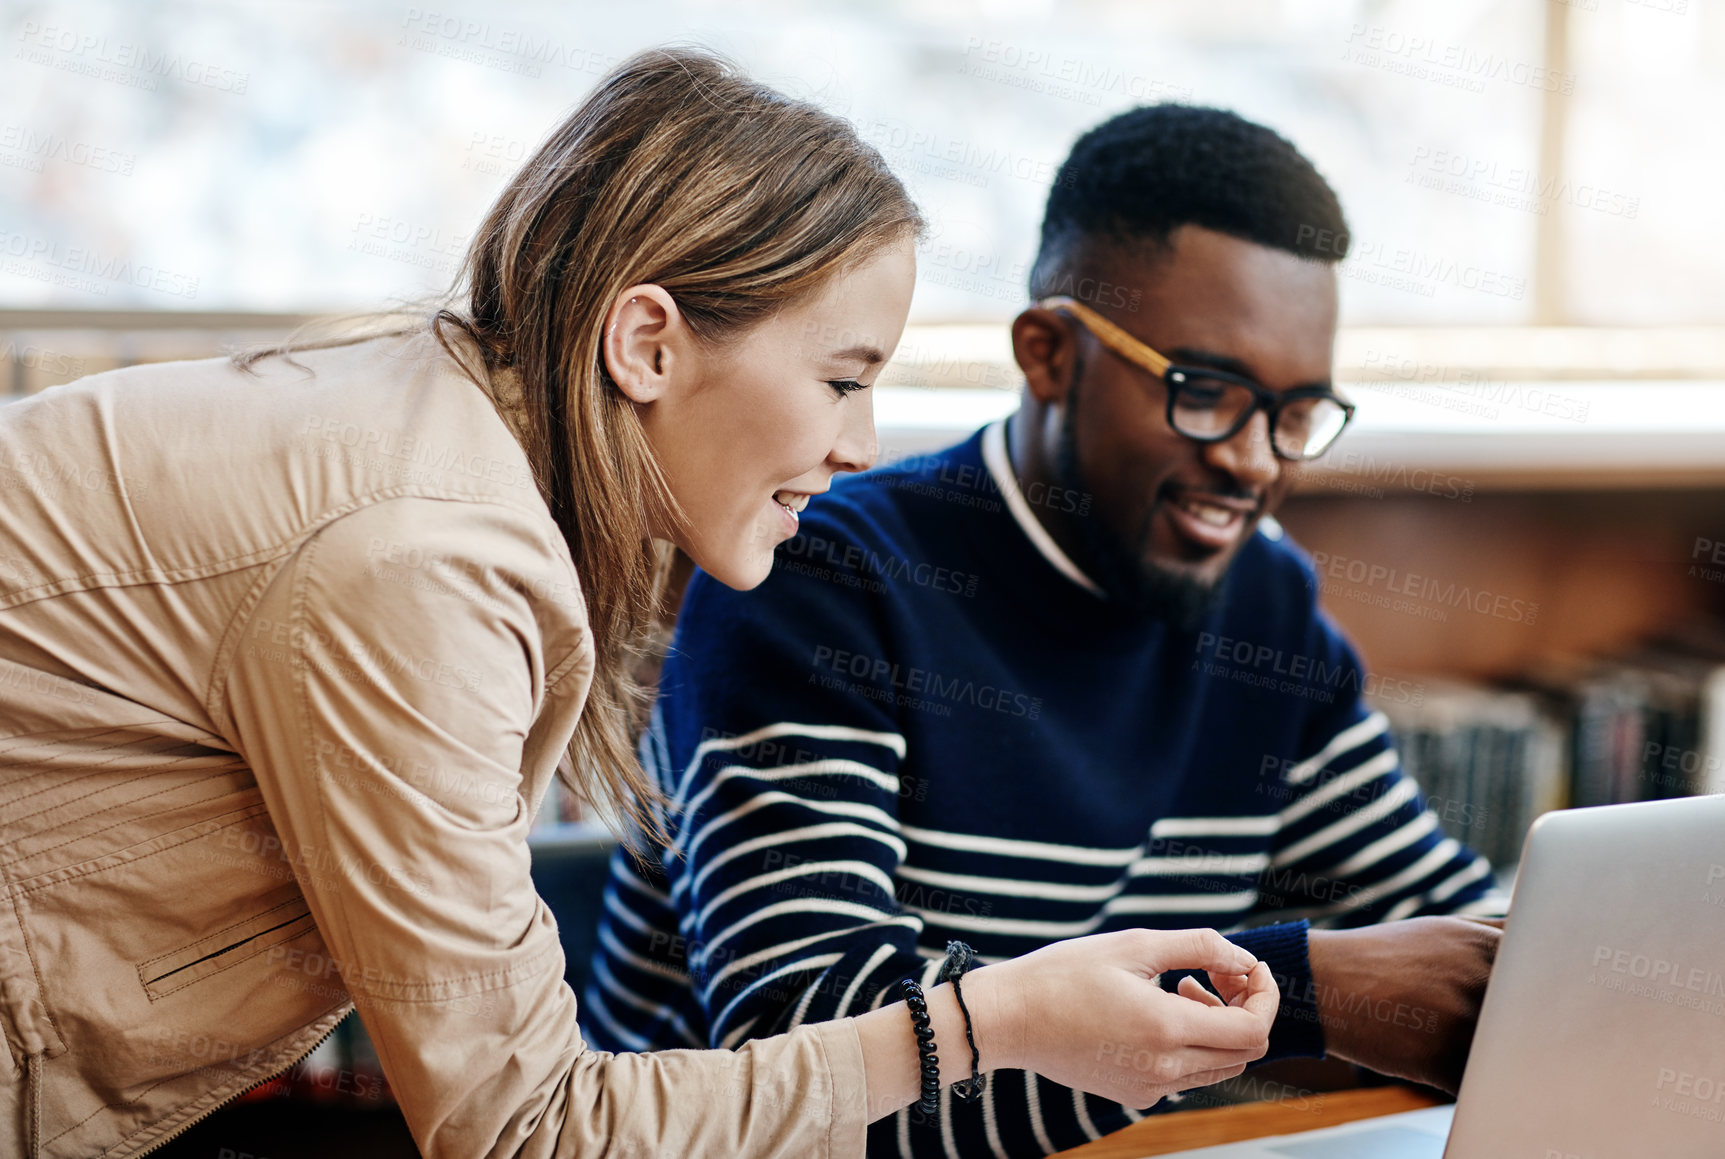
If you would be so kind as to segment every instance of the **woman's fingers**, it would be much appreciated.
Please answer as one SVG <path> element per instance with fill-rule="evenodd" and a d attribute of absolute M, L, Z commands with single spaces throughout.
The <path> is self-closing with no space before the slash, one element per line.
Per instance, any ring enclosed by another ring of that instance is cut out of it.
<path fill-rule="evenodd" d="M 1177 931 L 1137 931 L 1149 959 L 1145 964 L 1150 975 L 1180 969 L 1202 970 L 1212 974 L 1246 974 L 1259 963 L 1254 955 L 1228 941 L 1213 929 L 1190 929 Z"/>
<path fill-rule="evenodd" d="M 1258 962 L 1246 976 L 1245 991 L 1237 1005 L 1262 1019 L 1267 1033 L 1274 1020 L 1280 1004 L 1280 992 L 1267 963 Z"/>
<path fill-rule="evenodd" d="M 1209 976 L 1213 987 L 1226 1005 L 1239 1006 L 1249 991 L 1249 975 L 1213 974 Z"/>
<path fill-rule="evenodd" d="M 1212 993 L 1207 989 L 1192 975 L 1187 975 L 1180 980 L 1177 986 L 1177 992 L 1182 996 L 1199 1002 L 1207 1006 L 1218 1007 L 1228 1005 L 1223 999 Z"/>
<path fill-rule="evenodd" d="M 1249 1064 L 1249 1060 L 1233 1064 L 1187 1075 L 1172 1089 L 1176 1091 L 1188 1090 L 1211 1085 L 1237 1076 L 1243 1072 Z"/>

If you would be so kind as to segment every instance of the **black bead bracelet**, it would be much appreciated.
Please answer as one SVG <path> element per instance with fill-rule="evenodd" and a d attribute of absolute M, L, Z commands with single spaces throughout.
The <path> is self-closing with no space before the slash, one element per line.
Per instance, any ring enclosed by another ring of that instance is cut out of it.
<path fill-rule="evenodd" d="M 916 1106 L 926 1115 L 937 1114 L 940 1085 L 939 1059 L 935 1052 L 934 1035 L 923 990 L 915 979 L 907 978 L 901 982 L 907 1006 L 910 1012 L 920 1060 L 921 1099 Z"/>

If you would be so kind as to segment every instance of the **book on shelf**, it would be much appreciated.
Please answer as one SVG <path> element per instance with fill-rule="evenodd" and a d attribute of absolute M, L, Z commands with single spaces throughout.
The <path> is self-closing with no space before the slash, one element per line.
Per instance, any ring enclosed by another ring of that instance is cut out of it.
<path fill-rule="evenodd" d="M 1429 678 L 1419 681 L 1426 694 L 1415 702 L 1381 702 L 1399 745 L 1404 770 L 1419 784 L 1445 832 L 1475 847 L 1500 869 L 1515 865 L 1532 821 L 1547 810 L 1725 792 L 1725 626 L 1703 622 L 1629 652 L 1602 658 L 1563 658 L 1544 661 L 1518 677 L 1495 684 Z"/>

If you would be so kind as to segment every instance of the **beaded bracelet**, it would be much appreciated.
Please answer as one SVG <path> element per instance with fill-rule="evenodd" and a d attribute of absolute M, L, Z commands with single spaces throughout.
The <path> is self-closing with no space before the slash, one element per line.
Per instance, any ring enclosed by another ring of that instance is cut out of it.
<path fill-rule="evenodd" d="M 956 1096 L 967 1101 L 974 1100 L 982 1094 L 986 1084 L 986 1077 L 978 1073 L 980 1057 L 975 1041 L 971 1017 L 962 994 L 961 975 L 973 965 L 975 951 L 963 941 L 954 940 L 947 943 L 947 956 L 941 966 L 936 979 L 937 983 L 950 980 L 957 1001 L 965 1022 L 966 1035 L 972 1058 L 972 1074 L 970 1078 L 956 1081 L 951 1085 Z"/>
<path fill-rule="evenodd" d="M 934 1035 L 923 990 L 914 979 L 906 978 L 901 983 L 912 1021 L 920 1060 L 921 1098 L 916 1106 L 927 1115 L 937 1114 L 940 1085 L 939 1059 L 935 1052 Z"/>

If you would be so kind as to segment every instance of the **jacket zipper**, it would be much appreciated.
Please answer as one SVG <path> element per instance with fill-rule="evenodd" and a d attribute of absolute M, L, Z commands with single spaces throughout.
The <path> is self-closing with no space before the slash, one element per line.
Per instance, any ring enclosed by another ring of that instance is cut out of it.
<path fill-rule="evenodd" d="M 136 1154 L 140 1157 L 163 1147 L 207 1118 L 247 1094 L 273 1081 L 300 1064 L 326 1042 L 346 1019 L 352 1016 L 352 1012 L 336 1022 L 308 1049 L 289 1063 L 239 1091 L 233 1093 L 181 1125 Z"/>

